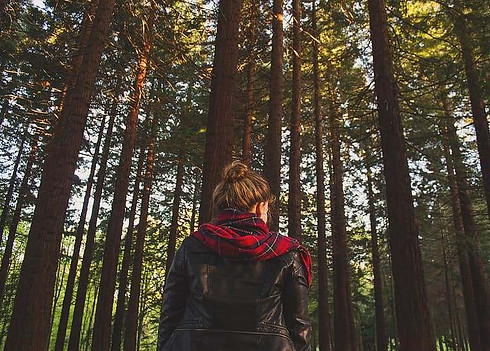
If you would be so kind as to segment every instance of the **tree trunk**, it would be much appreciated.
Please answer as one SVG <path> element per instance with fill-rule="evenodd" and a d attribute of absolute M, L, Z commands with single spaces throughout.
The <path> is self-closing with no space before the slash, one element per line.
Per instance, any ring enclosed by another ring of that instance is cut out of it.
<path fill-rule="evenodd" d="M 85 50 L 86 50 L 89 38 L 91 34 L 94 22 L 93 20 L 96 13 L 99 2 L 99 0 L 91 0 L 89 7 L 85 13 L 83 20 L 80 26 L 80 32 L 78 36 L 77 43 L 74 54 L 72 58 L 71 66 L 67 77 L 66 78 L 66 82 L 62 89 L 58 104 L 58 110 L 61 112 L 65 104 L 68 91 L 74 88 L 80 68 Z"/>
<path fill-rule="evenodd" d="M 301 173 L 300 165 L 301 161 L 301 155 L 300 151 L 301 147 L 300 131 L 301 127 L 301 43 L 300 35 L 301 23 L 301 6 L 299 0 L 292 0 L 293 12 L 293 39 L 292 62 L 293 70 L 292 75 L 292 111 L 290 125 L 290 137 L 291 139 L 289 165 L 290 165 L 289 174 L 288 213 L 288 235 L 301 241 L 301 181 L 300 177 Z"/>
<path fill-rule="evenodd" d="M 353 351 L 357 349 L 355 339 L 355 328 L 353 328 L 352 306 L 350 282 L 350 274 L 348 253 L 344 198 L 340 141 L 339 120 L 339 113 L 336 108 L 334 100 L 334 94 L 332 87 L 329 92 L 330 98 L 330 115 L 329 119 L 332 161 L 332 169 L 333 175 L 331 193 L 331 215 L 332 237 L 333 243 L 332 247 L 334 276 L 334 340 L 335 350 L 340 351 Z"/>
<path fill-rule="evenodd" d="M 448 260 L 447 255 L 446 245 L 444 233 L 442 230 L 441 233 L 442 250 L 443 258 L 444 274 L 445 280 L 446 296 L 448 311 L 450 329 L 451 341 L 451 350 L 455 350 L 456 348 L 455 335 L 452 328 L 453 322 L 453 313 L 451 293 L 449 278 L 449 269 L 450 269 Z"/>
<path fill-rule="evenodd" d="M 176 241 L 178 233 L 178 224 L 180 203 L 182 195 L 182 190 L 184 170 L 184 161 L 182 155 L 179 155 L 178 163 L 177 165 L 176 182 L 173 201 L 172 210 L 172 216 L 167 253 L 166 267 L 165 274 L 168 273 L 175 254 L 176 246 Z"/>
<path fill-rule="evenodd" d="M 325 186 L 323 143 L 324 128 L 323 127 L 323 118 L 321 112 L 321 101 L 319 65 L 318 59 L 319 55 L 319 44 L 318 46 L 319 34 L 317 29 L 316 14 L 316 0 L 313 1 L 312 20 L 313 52 L 314 95 L 315 133 L 316 149 L 316 168 L 317 198 L 318 241 L 318 282 L 319 324 L 318 328 L 319 340 L 319 347 L 320 351 L 330 351 L 330 315 L 328 303 L 328 266 L 326 256 L 327 245 L 326 240 Z"/>
<path fill-rule="evenodd" d="M 478 321 L 481 350 L 490 350 L 490 290 L 480 254 L 479 241 L 479 235 L 473 215 L 473 209 L 469 194 L 469 187 L 460 149 L 459 142 L 453 122 L 449 122 L 448 125 L 450 147 L 452 152 L 456 178 L 460 208 L 465 236 L 464 240 L 468 255 L 468 260 L 475 302 L 475 307 Z M 445 110 L 447 114 L 449 109 L 446 104 Z"/>
<path fill-rule="evenodd" d="M 428 305 L 428 300 L 418 237 L 418 230 L 415 219 L 406 151 L 398 102 L 398 90 L 394 79 L 392 55 L 384 0 L 368 0 L 375 79 L 375 88 L 377 99 L 386 188 L 390 239 L 395 290 L 396 314 L 401 351 L 417 350 L 422 351 L 435 351 L 435 342 L 431 318 Z"/>
<path fill-rule="evenodd" d="M 101 350 L 105 351 L 109 349 L 111 328 L 112 311 L 116 279 L 117 267 L 125 208 L 132 157 L 136 141 L 136 133 L 139 111 L 146 78 L 150 52 L 152 47 L 153 26 L 157 13 L 156 4 L 152 1 L 152 6 L 150 14 L 143 32 L 143 39 L 133 93 L 130 100 L 131 104 L 130 111 L 126 123 L 126 129 L 117 174 L 111 212 L 108 224 L 102 267 L 101 280 L 104 284 L 99 289 L 92 345 L 92 351 Z"/>
<path fill-rule="evenodd" d="M 119 289 L 114 323 L 111 350 L 116 351 L 120 351 L 121 348 L 122 330 L 124 319 L 125 303 L 128 281 L 128 273 L 131 259 L 132 241 L 136 211 L 140 192 L 141 174 L 144 166 L 146 145 L 142 145 L 139 156 L 131 205 L 129 216 L 129 222 L 124 243 L 124 251 L 122 265 L 119 277 Z"/>
<path fill-rule="evenodd" d="M 101 0 L 94 21 L 93 27 L 79 71 L 77 82 L 67 95 L 67 101 L 61 113 L 62 124 L 58 123 L 47 151 L 38 197 L 30 230 L 11 321 L 6 342 L 6 350 L 38 350 L 46 348 L 49 332 L 50 308 L 53 296 L 57 265 L 65 215 L 69 200 L 72 181 L 76 166 L 91 99 L 92 92 L 102 52 L 112 18 L 115 0 Z"/>
<path fill-rule="evenodd" d="M 9 232 L 4 252 L 2 258 L 0 269 L 0 311 L 3 305 L 3 299 L 12 255 L 14 242 L 19 222 L 20 222 L 21 212 L 28 189 L 28 184 L 32 171 L 32 167 L 36 157 L 38 147 L 37 144 L 38 138 L 36 135 L 32 141 L 30 154 L 27 162 L 26 167 L 20 188 L 16 205 L 9 227 Z"/>
<path fill-rule="evenodd" d="M 235 81 L 238 59 L 238 32 L 242 0 L 221 0 L 219 4 L 219 10 L 217 30 L 209 106 L 203 172 L 203 176 L 199 222 L 203 223 L 211 220 L 213 216 L 212 195 L 217 183 L 221 180 L 223 167 L 231 161 L 233 152 L 234 136 L 235 90 Z"/>
<path fill-rule="evenodd" d="M 114 124 L 117 113 L 118 100 L 117 96 L 114 96 L 110 112 L 110 118 L 105 138 L 103 150 L 97 177 L 97 181 L 86 240 L 83 254 L 82 265 L 78 282 L 77 292 L 70 333 L 68 349 L 71 351 L 78 351 L 79 349 L 82 320 L 86 299 L 87 290 L 89 282 L 89 277 L 90 269 L 94 247 L 95 238 L 97 226 L 97 221 L 102 197 L 102 193 L 104 185 L 109 154 Z M 116 91 L 120 90 L 118 85 Z"/>
<path fill-rule="evenodd" d="M 281 167 L 281 131 L 283 112 L 282 104 L 283 102 L 283 53 L 284 49 L 283 36 L 283 0 L 273 0 L 272 39 L 271 67 L 270 72 L 270 91 L 269 112 L 267 138 L 266 147 L 264 151 L 264 173 L 269 183 L 272 193 L 276 198 L 276 207 L 271 209 L 271 223 L 269 223 L 270 229 L 276 232 L 279 228 L 280 198 L 280 193 L 281 177 L 280 173 Z"/>
<path fill-rule="evenodd" d="M 197 171 L 194 186 L 194 191 L 193 195 L 192 206 L 190 222 L 190 233 L 188 234 L 192 234 L 195 230 L 196 222 L 196 216 L 198 200 L 200 183 L 198 173 Z"/>
<path fill-rule="evenodd" d="M 371 238 L 371 247 L 374 283 L 374 289 L 376 328 L 376 351 L 387 351 L 387 342 L 385 322 L 384 311 L 384 306 L 382 288 L 382 278 L 380 266 L 380 257 L 378 244 L 376 220 L 376 212 L 375 208 L 373 188 L 371 172 L 371 167 L 366 159 L 368 201 L 370 222 Z"/>
<path fill-rule="evenodd" d="M 95 150 L 89 175 L 85 194 L 81 212 L 80 219 L 75 236 L 76 238 L 65 291 L 60 319 L 58 326 L 57 336 L 54 351 L 63 351 L 70 309 L 79 259 L 80 250 L 85 229 L 86 218 L 87 214 L 90 197 L 99 156 L 100 147 L 104 133 L 105 121 L 105 116 L 104 116 L 100 126 L 98 138 L 95 146 Z"/>
<path fill-rule="evenodd" d="M 463 4 L 458 0 L 454 0 L 456 14 L 454 20 L 456 33 L 460 44 L 466 75 L 476 136 L 478 149 L 484 189 L 488 215 L 490 219 L 490 133 L 487 118 L 487 113 L 485 110 L 485 104 L 483 98 L 482 86 L 475 62 L 470 36 L 468 32 L 464 15 L 465 10 Z M 490 339 L 487 346 L 490 350 Z M 485 332 L 490 335 L 490 329 Z"/>
<path fill-rule="evenodd" d="M 446 137 L 443 140 L 446 165 L 448 176 L 451 200 L 453 221 L 456 233 L 456 243 L 460 273 L 461 277 L 468 329 L 471 349 L 477 351 L 481 350 L 480 341 L 480 331 L 478 326 L 478 322 L 471 272 L 469 265 L 468 252 L 462 219 L 460 203 L 459 202 L 459 192 L 454 170 L 453 161 L 451 157 L 448 144 L 449 142 L 448 128 L 443 128 L 443 133 Z M 452 118 L 448 110 L 444 110 L 448 125 Z M 447 103 L 443 103 L 443 107 L 447 107 Z"/>
<path fill-rule="evenodd" d="M 146 168 L 142 198 L 141 208 L 135 247 L 133 267 L 131 281 L 131 289 L 125 325 L 124 346 L 124 351 L 134 351 L 136 348 L 138 313 L 138 305 L 140 297 L 141 278 L 143 258 L 143 251 L 146 232 L 152 182 L 154 167 L 156 138 L 158 131 L 158 124 L 159 120 L 157 116 L 153 117 L 151 137 L 146 162 Z"/>
<path fill-rule="evenodd" d="M 2 245 L 3 239 L 3 234 L 7 218 L 8 213 L 10 208 L 10 202 L 12 201 L 13 193 L 15 185 L 17 178 L 17 174 L 20 163 L 22 156 L 23 151 L 26 138 L 28 134 L 26 129 L 23 134 L 17 155 L 15 160 L 14 165 L 13 171 L 9 182 L 9 186 L 7 192 L 5 196 L 4 203 L 0 220 L 0 245 Z"/>
<path fill-rule="evenodd" d="M 252 124 L 255 106 L 254 95 L 254 86 L 255 64 L 256 56 L 255 58 L 256 30 L 256 24 L 258 20 L 258 7 L 255 1 L 249 1 L 250 11 L 251 11 L 248 29 L 248 58 L 249 62 L 247 66 L 247 92 L 246 113 L 244 121 L 244 128 L 242 150 L 242 159 L 245 164 L 250 165 L 251 163 L 251 146 Z"/>

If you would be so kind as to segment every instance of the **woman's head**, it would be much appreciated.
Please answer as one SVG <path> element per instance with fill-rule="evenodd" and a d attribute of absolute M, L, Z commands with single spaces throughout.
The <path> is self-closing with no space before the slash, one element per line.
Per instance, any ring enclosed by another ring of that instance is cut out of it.
<path fill-rule="evenodd" d="M 222 179 L 215 189 L 213 195 L 213 204 L 218 211 L 229 208 L 237 209 L 243 211 L 250 211 L 255 212 L 254 210 L 257 205 L 263 203 L 270 205 L 274 202 L 275 198 L 272 194 L 268 183 L 261 175 L 251 169 L 246 165 L 238 161 L 234 161 L 225 167 Z"/>

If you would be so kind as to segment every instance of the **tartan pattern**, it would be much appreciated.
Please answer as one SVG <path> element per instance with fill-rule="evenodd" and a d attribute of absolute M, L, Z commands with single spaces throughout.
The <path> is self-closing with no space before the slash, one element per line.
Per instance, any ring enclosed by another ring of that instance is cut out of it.
<path fill-rule="evenodd" d="M 198 230 L 191 235 L 202 242 L 205 246 L 216 252 L 221 256 L 231 260 L 240 261 L 263 261 L 280 256 L 293 250 L 298 250 L 307 272 L 308 283 L 310 286 L 312 277 L 311 268 L 311 257 L 308 251 L 295 239 L 270 231 L 266 223 L 255 214 L 240 211 L 233 209 L 226 209 L 219 213 L 217 220 L 213 223 L 206 223 L 200 226 Z"/>

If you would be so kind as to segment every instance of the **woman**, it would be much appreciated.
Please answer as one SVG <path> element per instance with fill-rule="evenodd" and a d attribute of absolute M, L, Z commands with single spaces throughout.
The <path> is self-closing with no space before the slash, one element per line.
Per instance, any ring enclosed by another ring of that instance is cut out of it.
<path fill-rule="evenodd" d="M 294 239 L 269 231 L 266 224 L 269 206 L 275 200 L 265 179 L 240 162 L 233 162 L 225 168 L 223 178 L 213 193 L 213 201 L 218 214 L 215 222 L 201 225 L 198 231 L 186 238 L 177 252 L 167 276 L 164 290 L 157 351 L 311 351 L 309 344 L 311 329 L 308 314 L 307 296 L 311 277 L 311 260 L 307 251 Z"/>

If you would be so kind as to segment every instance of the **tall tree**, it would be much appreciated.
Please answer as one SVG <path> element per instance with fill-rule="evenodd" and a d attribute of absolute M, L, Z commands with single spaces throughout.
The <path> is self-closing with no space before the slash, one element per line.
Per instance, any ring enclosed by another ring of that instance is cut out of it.
<path fill-rule="evenodd" d="M 153 38 L 153 28 L 158 11 L 155 1 L 151 1 L 151 8 L 146 21 L 143 22 L 141 47 L 139 49 L 139 55 L 137 72 L 131 97 L 131 104 L 124 134 L 123 148 L 121 152 L 115 184 L 114 196 L 107 230 L 102 268 L 101 279 L 104 283 L 99 290 L 93 335 L 92 350 L 109 350 L 112 312 L 118 260 L 123 222 L 126 206 L 126 199 L 132 158 L 135 145 L 138 118 L 141 101 L 143 96 Z"/>
<path fill-rule="evenodd" d="M 331 212 L 333 267 L 334 279 L 333 296 L 334 294 L 334 345 L 336 351 L 346 350 L 353 351 L 357 350 L 356 337 L 354 325 L 350 281 L 350 271 L 348 253 L 345 211 L 345 199 L 343 187 L 343 167 L 341 157 L 340 130 L 340 113 L 336 105 L 334 84 L 330 81 L 329 93 L 330 97 L 329 120 L 332 163 L 331 196 Z"/>
<path fill-rule="evenodd" d="M 375 315 L 376 321 L 375 325 L 376 329 L 376 351 L 387 351 L 388 343 L 386 335 L 386 330 L 384 312 L 384 302 L 382 288 L 382 277 L 380 265 L 380 259 L 376 219 L 376 212 L 371 169 L 368 159 L 366 158 L 367 193 L 368 198 L 371 238 L 371 250 L 373 271 L 375 310 Z"/>
<path fill-rule="evenodd" d="M 326 235 L 325 186 L 324 162 L 323 143 L 324 129 L 323 125 L 324 121 L 321 111 L 321 95 L 320 82 L 319 59 L 319 34 L 317 26 L 316 4 L 316 0 L 313 0 L 312 11 L 312 36 L 313 46 L 314 102 L 315 128 L 315 145 L 316 161 L 315 166 L 316 174 L 317 196 L 318 246 L 318 286 L 319 320 L 319 343 L 318 341 L 320 351 L 331 351 L 330 324 L 330 313 L 328 303 L 328 267 L 326 255 L 327 246 Z"/>
<path fill-rule="evenodd" d="M 211 220 L 213 214 L 212 201 L 212 194 L 215 187 L 221 178 L 221 173 L 225 165 L 231 161 L 233 152 L 234 136 L 235 90 L 235 82 L 238 59 L 238 32 L 242 0 L 222 0 L 219 2 L 218 21 L 213 66 L 206 135 L 206 142 L 204 159 L 202 189 L 199 216 L 199 222 L 203 223 Z"/>
<path fill-rule="evenodd" d="M 184 171 L 184 161 L 182 153 L 177 160 L 177 165 L 176 180 L 173 200 L 172 209 L 172 215 L 167 251 L 166 268 L 165 272 L 168 273 L 175 254 L 177 237 L 179 227 L 178 223 L 179 215 L 180 203 L 182 195 L 182 190 Z"/>
<path fill-rule="evenodd" d="M 256 58 L 255 48 L 256 42 L 256 30 L 258 18 L 258 7 L 255 1 L 249 1 L 248 4 L 250 13 L 248 17 L 249 19 L 249 23 L 247 27 L 248 51 L 247 80 L 246 115 L 245 113 L 242 151 L 242 158 L 244 163 L 250 165 L 251 161 L 251 150 L 252 128 L 252 123 L 254 115 L 255 106 L 254 91 L 254 86 Z"/>
<path fill-rule="evenodd" d="M 289 165 L 289 190 L 288 213 L 289 222 L 288 225 L 288 234 L 291 236 L 301 240 L 301 181 L 300 177 L 301 173 L 300 165 L 301 161 L 301 141 L 300 137 L 301 125 L 301 40 L 300 36 L 301 28 L 301 6 L 299 0 L 292 0 L 293 10 L 293 39 L 292 62 L 293 69 L 292 76 L 292 110 L 290 124 L 290 137 L 291 139 Z"/>
<path fill-rule="evenodd" d="M 396 317 L 401 350 L 435 351 L 434 334 L 428 304 L 428 300 L 418 237 L 418 229 L 416 225 L 407 160 L 405 143 L 398 101 L 398 92 L 393 71 L 393 60 L 388 28 L 385 4 L 384 0 L 368 0 L 370 27 L 376 91 L 383 157 L 389 225 L 389 231 L 392 260 L 396 309 Z"/>
<path fill-rule="evenodd" d="M 451 155 L 449 146 L 452 133 L 449 132 L 453 118 L 450 113 L 447 100 L 443 97 L 442 102 L 445 118 L 445 122 L 441 129 L 443 137 L 443 145 L 450 192 L 452 213 L 453 222 L 456 235 L 456 243 L 464 300 L 469 338 L 469 342 L 472 350 L 481 350 L 481 345 L 480 330 L 477 316 L 476 305 L 470 268 L 467 247 L 459 197 L 459 191 L 454 168 L 454 161 Z"/>
<path fill-rule="evenodd" d="M 111 348 L 114 351 L 120 351 L 121 347 L 122 329 L 124 323 L 125 305 L 128 281 L 128 274 L 131 262 L 131 255 L 133 238 L 134 224 L 140 191 L 140 186 L 145 158 L 146 143 L 144 141 L 145 137 L 143 137 L 141 150 L 139 154 L 132 199 L 129 215 L 129 221 L 124 242 L 124 247 L 123 258 L 119 278 L 119 285 L 116 309 L 114 320 Z"/>
<path fill-rule="evenodd" d="M 448 123 L 449 142 L 453 158 L 460 208 L 465 236 L 465 240 L 472 283 L 479 329 L 480 341 L 480 346 L 482 350 L 486 350 L 490 349 L 490 289 L 481 256 L 480 250 L 479 235 L 473 212 L 473 208 L 469 193 L 469 185 L 467 181 L 467 176 L 464 164 L 463 164 L 461 152 L 455 126 L 454 123 Z M 450 116 L 446 112 L 446 117 Z"/>
<path fill-rule="evenodd" d="M 131 282 L 131 288 L 125 325 L 124 346 L 124 351 L 129 351 L 136 350 L 138 311 L 140 297 L 142 273 L 143 256 L 143 252 L 148 222 L 148 216 L 151 190 L 155 158 L 155 147 L 158 130 L 159 114 L 153 117 L 150 143 L 148 149 L 148 153 L 146 159 L 146 168 L 142 196 L 142 200 L 138 227 L 136 239 L 132 273 Z"/>
<path fill-rule="evenodd" d="M 6 342 L 6 350 L 14 350 L 18 351 L 44 349 L 47 344 L 49 333 L 50 308 L 52 302 L 56 271 L 64 220 L 70 194 L 71 185 L 82 140 L 97 71 L 114 10 L 115 0 L 101 0 L 94 20 L 93 27 L 82 61 L 76 83 L 67 95 L 60 119 L 63 123 L 56 126 L 52 140 L 48 147 L 35 211 L 30 230 L 11 321 Z"/>
<path fill-rule="evenodd" d="M 276 232 L 279 228 L 279 221 L 280 193 L 281 177 L 280 173 L 281 167 L 281 132 L 283 112 L 283 78 L 282 74 L 283 66 L 284 37 L 283 28 L 283 0 L 273 0 L 272 27 L 272 47 L 270 77 L 269 114 L 266 147 L 264 151 L 264 173 L 270 185 L 271 191 L 276 198 L 276 209 L 272 209 L 270 228 Z"/>
<path fill-rule="evenodd" d="M 465 14 L 466 10 L 464 4 L 466 3 L 458 0 L 454 0 L 454 17 L 455 29 L 459 42 L 464 63 L 473 119 L 475 129 L 480 162 L 482 176 L 488 215 L 490 219 L 490 134 L 483 96 L 482 85 L 480 81 L 480 74 L 478 73 L 470 37 L 466 23 Z"/>
<path fill-rule="evenodd" d="M 89 281 L 89 276 L 94 248 L 97 223 L 105 180 L 109 154 L 114 126 L 115 119 L 117 115 L 118 99 L 118 95 L 120 79 L 118 79 L 115 95 L 112 100 L 109 115 L 109 122 L 105 137 L 103 149 L 99 167 L 91 212 L 82 261 L 82 264 L 78 281 L 77 291 L 70 332 L 68 348 L 71 351 L 79 350 L 80 339 L 82 324 L 83 311 L 84 311 Z"/>
<path fill-rule="evenodd" d="M 62 309 L 59 322 L 55 346 L 55 351 L 62 351 L 64 347 L 67 326 L 74 287 L 77 269 L 79 261 L 79 257 L 82 241 L 85 230 L 86 219 L 94 178 L 99 156 L 99 151 L 104 133 L 105 123 L 106 118 L 103 116 L 100 126 L 98 137 L 96 143 L 90 171 L 88 179 L 79 222 L 75 235 L 75 242 L 68 276 L 63 299 Z"/>

